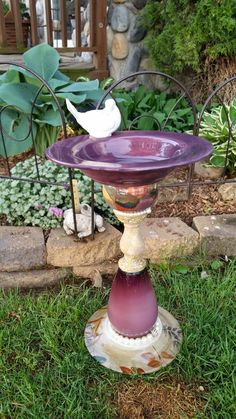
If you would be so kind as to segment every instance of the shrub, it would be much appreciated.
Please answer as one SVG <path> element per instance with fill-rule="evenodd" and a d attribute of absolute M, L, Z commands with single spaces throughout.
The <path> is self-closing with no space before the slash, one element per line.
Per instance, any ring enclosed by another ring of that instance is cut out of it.
<path fill-rule="evenodd" d="M 29 225 L 38 226 L 47 229 L 62 226 L 62 211 L 71 207 L 71 197 L 70 190 L 68 186 L 68 169 L 38 158 L 40 178 L 48 182 L 61 182 L 63 186 L 55 185 L 45 185 L 18 180 L 10 180 L 0 179 L 0 214 L 5 214 L 9 223 L 13 225 Z M 37 177 L 37 175 L 34 158 L 31 158 L 23 162 L 18 163 L 12 170 L 12 176 L 32 179 Z M 75 171 L 74 177 L 78 180 L 79 193 L 81 202 L 91 203 L 91 180 L 79 171 Z M 95 207 L 102 216 L 113 224 L 119 224 L 114 216 L 111 209 L 105 202 L 101 192 L 95 192 Z M 95 188 L 99 188 L 98 183 Z"/>
<path fill-rule="evenodd" d="M 236 50 L 235 34 L 236 20 L 236 4 L 235 0 L 222 1 L 206 0 L 193 1 L 191 0 L 182 0 L 178 1 L 170 0 L 166 1 L 160 0 L 149 0 L 143 11 L 142 16 L 143 25 L 149 30 L 147 41 L 151 57 L 158 68 L 173 74 L 177 74 L 189 69 L 199 72 L 203 70 L 204 66 L 219 57 L 226 56 L 235 56 Z"/>

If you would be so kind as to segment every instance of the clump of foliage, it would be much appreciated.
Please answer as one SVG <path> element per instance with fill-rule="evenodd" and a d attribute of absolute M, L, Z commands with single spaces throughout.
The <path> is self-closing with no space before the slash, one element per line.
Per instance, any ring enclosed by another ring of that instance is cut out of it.
<path fill-rule="evenodd" d="M 8 222 L 12 225 L 29 225 L 38 226 L 46 229 L 58 227 L 62 225 L 63 217 L 63 210 L 71 208 L 71 196 L 69 186 L 68 173 L 68 169 L 61 166 L 56 165 L 49 161 L 42 160 L 38 157 L 38 163 L 40 179 L 49 182 L 61 183 L 63 186 L 55 185 L 44 185 L 27 181 L 17 180 L 10 180 L 0 179 L 0 214 L 5 214 Z M 17 164 L 12 170 L 12 176 L 27 179 L 37 179 L 37 174 L 34 157 Z M 81 202 L 91 203 L 91 180 L 79 171 L 74 171 L 74 178 L 78 180 L 78 187 Z M 111 223 L 116 225 L 118 222 L 115 218 L 111 209 L 104 200 L 101 192 L 95 192 L 95 207 L 101 215 Z M 97 184 L 95 186 L 97 190 L 101 186 Z"/>
<path fill-rule="evenodd" d="M 0 76 L 0 123 L 2 126 L 7 154 L 9 156 L 13 156 L 26 150 L 34 144 L 38 155 L 43 155 L 46 147 L 53 143 L 57 140 L 62 124 L 62 120 L 58 108 L 52 95 L 46 87 L 41 88 L 43 83 L 26 70 L 16 66 L 11 66 L 7 72 Z M 75 82 L 70 79 L 59 71 L 59 65 L 60 57 L 57 51 L 47 44 L 41 44 L 32 48 L 23 54 L 24 64 L 29 68 L 34 71 L 47 82 L 55 94 L 60 105 L 67 116 L 68 112 L 65 106 L 65 99 L 67 98 L 77 106 L 92 104 L 96 103 L 104 91 L 99 86 L 99 81 L 97 80 L 82 82 Z M 5 156 L 5 151 L 2 137 L 0 135 L 0 155 Z M 32 121 L 32 130 L 29 129 L 31 119 Z"/>
<path fill-rule="evenodd" d="M 146 87 L 141 85 L 137 90 L 128 93 L 123 90 L 118 90 L 113 92 L 113 96 L 118 100 L 120 109 L 122 114 L 122 122 L 119 130 L 129 129 L 148 130 L 159 130 L 164 129 L 167 131 L 184 132 L 193 128 L 194 123 L 192 109 L 186 99 L 183 99 L 177 103 L 179 96 L 175 96 L 165 93 L 166 92 L 157 93 L 153 91 L 147 91 Z M 198 105 L 197 107 L 198 111 L 200 109 Z"/>
<path fill-rule="evenodd" d="M 193 1 L 191 0 L 182 0 L 178 1 L 170 0 L 166 1 L 160 0 L 149 0 L 142 12 L 142 19 L 143 25 L 147 27 L 148 31 L 147 41 L 152 59 L 158 68 L 173 74 L 177 74 L 189 69 L 199 72 L 202 71 L 206 63 L 223 56 L 235 56 L 236 50 L 235 34 L 236 20 L 236 4 L 235 0 L 222 1 L 206 0 Z"/>
<path fill-rule="evenodd" d="M 214 147 L 213 153 L 209 160 L 209 165 L 215 167 L 224 167 L 227 149 L 228 153 L 226 165 L 227 170 L 232 174 L 236 169 L 236 98 L 228 105 L 221 105 L 212 108 L 210 112 L 205 112 L 201 124 L 199 135 L 210 141 Z M 228 141 L 230 137 L 230 143 Z"/>
<path fill-rule="evenodd" d="M 3 8 L 3 14 L 6 15 L 9 11 L 10 10 L 9 3 L 5 0 L 3 0 L 3 4 L 2 2 Z M 27 8 L 27 7 L 25 3 L 23 2 L 25 1 L 19 1 L 21 14 L 24 15 L 25 12 L 26 14 Z"/>

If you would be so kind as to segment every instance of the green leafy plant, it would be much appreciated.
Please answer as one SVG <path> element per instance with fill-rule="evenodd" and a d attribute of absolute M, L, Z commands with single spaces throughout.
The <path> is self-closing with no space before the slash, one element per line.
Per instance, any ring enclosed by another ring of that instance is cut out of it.
<path fill-rule="evenodd" d="M 177 74 L 190 69 L 198 72 L 201 71 L 209 65 L 210 61 L 223 56 L 235 56 L 236 49 L 235 38 L 236 14 L 236 4 L 235 0 L 222 1 L 208 0 L 201 0 L 197 1 L 187 0 L 170 0 L 166 1 L 160 0 L 149 0 L 142 12 L 142 23 L 148 30 L 147 43 L 152 59 L 158 68 L 173 74 Z"/>
<path fill-rule="evenodd" d="M 10 9 L 9 4 L 6 0 L 3 0 L 3 14 L 6 15 Z M 25 1 L 21 1 L 19 2 L 20 4 L 20 10 L 22 15 L 24 15 L 25 12 L 26 14 L 27 8 L 27 7 L 25 3 L 23 2 Z"/>
<path fill-rule="evenodd" d="M 62 123 L 60 115 L 54 99 L 46 87 L 41 88 L 42 84 L 39 80 L 25 70 L 15 66 L 12 66 L 7 72 L 0 76 L 0 97 L 1 123 L 3 128 L 7 154 L 9 156 L 17 154 L 26 150 L 35 143 L 37 154 L 43 155 L 45 148 L 56 141 L 61 128 Z M 50 85 L 66 115 L 68 115 L 65 105 L 65 99 L 68 98 L 77 106 L 90 103 L 96 103 L 103 92 L 99 87 L 98 80 L 83 82 L 74 82 L 64 75 L 58 70 L 60 57 L 57 51 L 47 44 L 41 44 L 32 48 L 23 54 L 24 64 L 43 78 Z M 0 155 L 5 156 L 5 152 L 2 138 L 0 137 Z M 32 136 L 29 130 L 29 124 L 31 116 L 32 111 Z M 33 108 L 33 103 L 36 97 L 35 105 Z"/>
<path fill-rule="evenodd" d="M 227 149 L 228 149 L 228 155 L 226 165 L 227 170 L 232 174 L 236 168 L 236 98 L 228 105 L 220 105 L 212 108 L 210 112 L 205 112 L 201 124 L 199 135 L 207 139 L 213 144 L 214 148 L 212 156 L 210 157 L 208 165 L 215 167 L 224 167 Z M 230 141 L 228 145 L 229 135 L 230 137 Z"/>
<path fill-rule="evenodd" d="M 167 94 L 166 92 L 158 93 L 151 91 L 147 91 L 145 86 L 141 85 L 137 90 L 128 93 L 122 90 L 118 90 L 113 92 L 114 97 L 119 100 L 119 107 L 123 116 L 120 129 L 131 129 L 146 130 L 163 129 L 171 131 L 182 132 L 193 128 L 193 117 L 192 110 L 187 101 L 183 99 L 177 104 L 179 97 Z M 176 109 L 172 109 L 176 106 Z"/>
<path fill-rule="evenodd" d="M 68 170 L 64 167 L 53 164 L 52 162 L 43 160 L 38 157 L 40 179 L 49 182 L 60 182 L 63 186 L 55 185 L 42 185 L 42 184 L 18 180 L 10 180 L 0 179 L 0 214 L 5 214 L 9 223 L 13 225 L 29 225 L 38 226 L 46 229 L 62 226 L 62 211 L 71 207 L 71 196 L 68 184 Z M 17 164 L 12 170 L 12 176 L 28 179 L 37 178 L 37 174 L 34 157 Z M 81 202 L 85 202 L 89 204 L 91 201 L 91 180 L 79 171 L 75 171 L 74 178 L 78 180 L 78 186 Z M 95 209 L 106 219 L 113 224 L 118 224 L 117 220 L 114 216 L 112 211 L 104 200 L 101 192 L 95 192 Z M 96 184 L 96 190 L 101 185 Z"/>
<path fill-rule="evenodd" d="M 218 270 L 224 266 L 222 265 L 224 265 L 222 260 L 216 259 L 212 261 L 210 265 L 211 267 L 211 269 L 216 270 Z"/>
<path fill-rule="evenodd" d="M 9 10 L 9 4 L 5 1 L 7 0 L 3 0 L 2 4 L 3 8 L 3 14 L 6 15 L 6 14 Z"/>

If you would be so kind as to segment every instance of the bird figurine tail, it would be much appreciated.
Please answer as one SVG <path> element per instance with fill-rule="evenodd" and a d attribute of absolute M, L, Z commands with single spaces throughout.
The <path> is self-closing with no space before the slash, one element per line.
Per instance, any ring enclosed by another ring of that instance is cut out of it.
<path fill-rule="evenodd" d="M 79 113 L 75 107 L 70 101 L 70 100 L 66 98 L 66 104 L 67 108 L 72 115 L 73 115 L 76 120 L 78 119 L 78 115 Z M 77 122 L 79 123 L 78 120 Z"/>

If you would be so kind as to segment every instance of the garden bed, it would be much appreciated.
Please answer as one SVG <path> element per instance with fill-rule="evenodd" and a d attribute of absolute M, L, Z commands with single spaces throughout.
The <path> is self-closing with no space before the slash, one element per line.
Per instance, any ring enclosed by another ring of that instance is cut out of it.
<path fill-rule="evenodd" d="M 180 217 L 186 224 L 191 225 L 194 217 L 202 215 L 206 215 L 231 214 L 235 213 L 235 203 L 232 201 L 224 201 L 218 191 L 219 185 L 208 185 L 206 184 L 202 186 L 194 186 L 192 192 L 190 199 L 185 201 L 176 199 L 173 203 L 168 197 L 168 189 L 166 189 L 167 194 L 167 198 L 165 198 L 165 192 L 162 191 L 163 200 L 167 199 L 167 202 L 158 202 L 152 211 L 152 217 Z M 185 190 L 181 187 L 181 183 L 187 178 L 187 169 L 179 169 L 171 173 L 171 181 L 176 183 L 180 182 L 180 189 Z M 9 164 L 12 169 L 18 162 L 23 161 L 31 157 L 34 153 L 30 150 L 14 157 L 9 157 Z M 0 174 L 7 175 L 7 168 L 3 158 L 0 155 Z M 0 215 L 0 225 L 6 225 L 6 217 Z M 195 181 L 204 179 L 194 176 Z M 168 176 L 164 182 L 168 182 Z M 186 191 L 183 195 L 187 196 Z"/>

